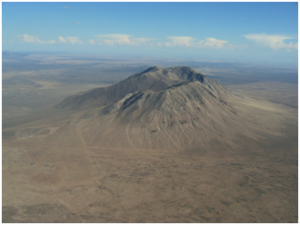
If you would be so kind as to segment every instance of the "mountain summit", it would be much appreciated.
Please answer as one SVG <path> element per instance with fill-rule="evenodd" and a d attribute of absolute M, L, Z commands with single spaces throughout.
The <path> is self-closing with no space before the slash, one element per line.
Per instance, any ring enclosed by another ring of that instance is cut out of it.
<path fill-rule="evenodd" d="M 68 97 L 57 106 L 60 108 L 83 109 L 105 106 L 120 100 L 129 94 L 141 91 L 152 91 L 156 92 L 178 87 L 189 82 L 193 82 L 197 81 L 202 84 L 203 87 L 207 87 L 217 96 L 226 91 L 221 85 L 205 76 L 193 69 L 188 67 L 173 67 L 165 69 L 155 66 L 156 67 L 151 67 L 142 72 L 133 75 L 124 80 L 110 86 L 93 89 L 84 93 Z"/>

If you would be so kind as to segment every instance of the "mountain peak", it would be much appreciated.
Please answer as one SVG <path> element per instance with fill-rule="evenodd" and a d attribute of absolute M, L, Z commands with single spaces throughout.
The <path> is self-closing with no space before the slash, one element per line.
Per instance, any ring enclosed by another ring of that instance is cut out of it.
<path fill-rule="evenodd" d="M 221 85 L 191 68 L 183 66 L 172 67 L 168 69 L 163 69 L 157 66 L 153 66 L 139 73 L 133 75 L 124 80 L 110 86 L 97 88 L 78 95 L 72 96 L 66 99 L 57 106 L 60 108 L 85 109 L 106 106 L 114 103 L 125 97 L 128 94 L 137 92 L 150 90 L 155 92 L 159 92 L 167 89 L 171 87 L 175 87 L 190 82 L 199 82 L 212 91 L 218 96 L 226 91 Z"/>
<path fill-rule="evenodd" d="M 171 72 L 176 74 L 180 77 L 189 75 L 194 74 L 194 75 L 199 74 L 202 76 L 204 76 L 204 75 L 200 73 L 196 70 L 190 67 L 184 66 L 174 66 L 176 67 L 172 67 L 168 68 L 169 72 L 170 70 Z"/>
<path fill-rule="evenodd" d="M 154 72 L 160 70 L 161 70 L 163 69 L 157 66 L 152 66 L 154 67 L 150 67 L 142 72 L 140 73 L 142 74 L 150 72 Z"/>

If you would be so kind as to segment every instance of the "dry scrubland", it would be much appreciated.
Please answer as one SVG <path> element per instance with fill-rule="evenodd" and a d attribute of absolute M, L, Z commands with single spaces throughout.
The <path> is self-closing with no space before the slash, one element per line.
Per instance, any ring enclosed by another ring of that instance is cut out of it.
<path fill-rule="evenodd" d="M 2 222 L 298 222 L 298 158 L 297 145 L 298 141 L 297 108 L 284 104 L 289 97 L 295 97 L 295 92 L 290 88 L 284 88 L 282 97 L 278 94 L 280 87 L 273 89 L 272 83 L 262 87 L 265 93 L 254 99 L 250 92 L 254 88 L 252 84 L 243 84 L 249 95 L 243 94 L 238 85 L 230 86 L 229 92 L 232 97 L 226 102 L 238 112 L 237 116 L 229 118 L 220 128 L 217 123 L 199 133 L 192 133 L 194 128 L 190 127 L 185 139 L 180 139 L 180 125 L 176 125 L 173 132 L 162 133 L 165 143 L 169 142 L 168 136 L 178 142 L 179 149 L 172 144 L 158 149 L 153 143 L 147 142 L 143 147 L 138 148 L 144 140 L 141 127 L 139 131 L 140 136 L 133 132 L 135 126 L 125 126 L 118 131 L 118 127 L 107 125 L 107 118 L 115 116 L 114 111 L 104 117 L 99 109 L 76 111 L 61 109 L 53 109 L 54 105 L 73 91 L 63 94 L 48 106 L 52 115 L 36 121 L 31 118 L 23 120 L 31 123 L 9 124 L 3 129 L 2 206 Z M 188 134 L 194 141 L 208 139 L 203 145 L 185 147 Z M 99 138 L 91 138 L 103 133 L 107 135 L 107 139 L 99 142 Z M 273 96 L 272 91 L 279 97 L 271 103 L 268 96 Z M 219 114 L 215 112 L 211 114 L 219 119 L 229 114 Z M 199 123 L 214 120 L 199 118 Z M 226 135 L 226 125 L 233 125 L 227 129 L 229 135 Z M 127 137 L 120 136 L 127 131 Z M 293 99 L 290 104 L 295 104 Z"/>
<path fill-rule="evenodd" d="M 225 159 L 200 155 L 166 154 L 159 152 L 130 151 L 111 149 L 92 149 L 88 153 L 82 152 L 82 148 L 70 147 L 40 146 L 26 150 L 16 147 L 5 147 L 3 153 L 6 158 L 12 160 L 3 165 L 3 222 L 283 222 L 297 222 L 297 163 L 293 149 L 287 148 L 284 154 L 274 148 L 273 154 L 266 154 L 262 157 L 256 156 L 241 157 L 229 155 Z M 43 154 L 39 153 L 43 149 Z"/>

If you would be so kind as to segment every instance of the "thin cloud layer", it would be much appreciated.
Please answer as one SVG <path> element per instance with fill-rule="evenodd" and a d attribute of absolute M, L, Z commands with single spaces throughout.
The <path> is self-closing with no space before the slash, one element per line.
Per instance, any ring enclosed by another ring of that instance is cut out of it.
<path fill-rule="evenodd" d="M 156 46 L 163 47 L 161 46 L 174 47 L 200 47 L 205 48 L 203 47 L 218 48 L 234 48 L 232 44 L 228 44 L 228 41 L 215 39 L 216 38 L 207 38 L 204 40 L 197 41 L 195 38 L 187 36 L 173 36 L 167 37 L 168 41 L 166 42 L 156 42 L 158 43 L 153 42 L 153 39 L 147 38 L 135 38 L 130 35 L 126 34 L 106 34 L 102 35 L 95 35 L 96 39 L 90 39 L 88 44 L 111 45 L 141 45 Z M 36 43 L 46 43 L 53 44 L 57 42 L 55 40 L 47 41 L 43 41 L 36 37 L 25 34 L 23 34 L 23 40 L 27 42 Z M 66 37 L 58 36 L 58 42 L 61 43 L 82 44 L 83 42 L 77 37 Z"/>
<path fill-rule="evenodd" d="M 59 36 L 59 42 L 65 43 L 66 41 L 63 37 Z"/>
<path fill-rule="evenodd" d="M 178 36 L 176 37 L 172 36 L 174 37 L 169 37 L 167 38 L 171 41 L 165 43 L 166 46 L 171 47 L 179 46 L 180 47 L 203 47 L 220 48 L 229 47 L 229 46 L 225 46 L 228 42 L 229 41 L 214 39 L 216 38 L 206 38 L 205 40 L 195 41 L 197 40 L 192 37 L 186 36 Z M 230 45 L 230 46 L 231 49 L 233 45 Z"/>
<path fill-rule="evenodd" d="M 40 40 L 38 37 L 32 36 L 27 34 L 23 34 L 22 36 L 24 41 L 27 42 L 34 43 L 49 44 L 53 44 L 57 42 L 55 40 L 45 41 Z M 59 42 L 62 43 L 80 44 L 84 43 L 77 37 L 65 37 L 59 36 L 58 39 Z"/>
<path fill-rule="evenodd" d="M 151 39 L 147 38 L 132 38 L 131 35 L 123 34 L 107 34 L 103 35 L 96 35 L 94 36 L 98 39 L 96 40 L 90 40 L 90 43 L 93 44 L 116 45 L 116 44 L 121 45 L 138 45 L 151 41 Z"/>
<path fill-rule="evenodd" d="M 73 44 L 82 44 L 83 42 L 77 37 L 66 37 L 67 40 Z"/>
<path fill-rule="evenodd" d="M 227 45 L 228 41 L 220 40 L 213 38 L 206 38 L 205 40 L 199 41 L 200 46 L 206 47 L 219 48 L 223 48 L 226 43 Z"/>
<path fill-rule="evenodd" d="M 23 36 L 23 40 L 26 42 L 36 43 L 47 44 L 47 43 L 49 44 L 53 44 L 57 41 L 53 40 L 47 41 L 43 41 L 38 38 L 37 37 L 26 34 L 21 35 Z"/>
<path fill-rule="evenodd" d="M 249 34 L 247 35 L 243 35 L 245 38 L 251 41 L 253 41 L 264 46 L 266 46 L 276 50 L 281 48 L 290 49 L 298 49 L 298 43 L 295 43 L 291 42 L 288 44 L 284 43 L 285 39 L 286 40 L 294 39 L 292 37 L 280 35 L 276 35 L 258 34 Z"/>
<path fill-rule="evenodd" d="M 178 47 L 201 48 L 230 49 L 243 49 L 246 45 L 241 47 L 241 46 L 234 45 L 225 40 L 221 40 L 214 38 L 210 37 L 203 40 L 196 40 L 195 38 L 188 36 L 174 36 L 166 37 L 167 41 L 160 40 L 160 42 L 155 42 L 154 39 L 146 38 L 135 38 L 130 35 L 126 34 L 105 34 L 103 35 L 95 35 L 96 38 L 90 39 L 87 43 L 94 45 L 96 44 L 101 45 L 136 45 L 165 47 Z M 287 43 L 284 41 L 292 39 L 294 38 L 288 36 L 280 35 L 254 34 L 249 34 L 247 35 L 243 35 L 246 39 L 257 43 L 275 50 L 284 48 L 288 50 L 298 49 L 298 42 L 296 43 L 291 42 Z M 40 40 L 38 37 L 26 34 L 22 34 L 22 40 L 26 42 L 44 44 L 64 43 L 75 44 L 83 44 L 79 37 L 65 37 L 59 36 L 57 41 L 53 40 L 47 41 Z"/>
<path fill-rule="evenodd" d="M 171 41 L 165 43 L 166 46 L 170 47 L 175 46 L 186 47 L 190 47 L 194 45 L 194 41 L 195 39 L 191 37 L 185 36 L 175 36 L 177 37 L 171 36 L 173 37 L 169 37 L 167 38 Z"/>
<path fill-rule="evenodd" d="M 82 44 L 83 42 L 77 37 L 67 37 L 63 38 L 62 36 L 59 36 L 59 42 L 64 43 L 78 44 Z"/>

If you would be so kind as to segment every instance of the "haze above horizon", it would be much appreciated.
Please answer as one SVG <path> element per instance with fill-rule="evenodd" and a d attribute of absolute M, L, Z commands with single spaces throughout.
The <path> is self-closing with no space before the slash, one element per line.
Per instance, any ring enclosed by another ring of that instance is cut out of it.
<path fill-rule="evenodd" d="M 113 2 L 109 3 L 99 2 L 90 3 L 68 2 L 36 3 L 2 2 L 2 51 L 55 51 L 95 53 L 114 55 L 128 55 L 148 57 L 157 57 L 180 58 L 196 60 L 215 60 L 227 62 L 244 62 L 273 64 L 291 67 L 297 67 L 298 61 L 298 2 L 254 3 L 206 3 L 202 2 L 184 3 L 155 2 L 145 3 L 121 3 Z"/>

